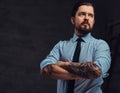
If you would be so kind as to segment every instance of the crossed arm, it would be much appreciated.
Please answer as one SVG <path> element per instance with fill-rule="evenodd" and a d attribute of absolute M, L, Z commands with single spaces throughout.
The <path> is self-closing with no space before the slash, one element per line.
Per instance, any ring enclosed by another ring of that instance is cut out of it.
<path fill-rule="evenodd" d="M 45 76 L 49 76 L 55 79 L 62 79 L 66 80 L 81 79 L 79 80 L 84 79 L 93 79 L 99 77 L 101 74 L 101 69 L 93 62 L 78 63 L 76 62 L 67 62 L 59 61 L 55 64 L 52 64 L 48 65 L 41 70 L 41 74 Z"/>

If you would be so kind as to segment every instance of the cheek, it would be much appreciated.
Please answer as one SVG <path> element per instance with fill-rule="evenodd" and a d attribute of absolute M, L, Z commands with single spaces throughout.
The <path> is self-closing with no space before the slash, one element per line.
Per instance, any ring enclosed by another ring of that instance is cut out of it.
<path fill-rule="evenodd" d="M 95 21 L 90 21 L 91 28 L 92 26 L 93 28 L 94 22 Z"/>
<path fill-rule="evenodd" d="M 84 21 L 84 19 L 80 17 L 78 17 L 75 19 L 77 20 L 75 21 L 80 23 Z"/>
<path fill-rule="evenodd" d="M 84 22 L 80 19 L 79 19 L 77 20 L 76 21 L 76 25 L 81 25 L 82 22 Z"/>

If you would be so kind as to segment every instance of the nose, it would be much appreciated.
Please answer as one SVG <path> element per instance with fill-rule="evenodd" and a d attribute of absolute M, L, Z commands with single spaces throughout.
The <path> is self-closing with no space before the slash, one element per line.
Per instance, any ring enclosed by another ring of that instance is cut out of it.
<path fill-rule="evenodd" d="M 86 14 L 84 18 L 84 22 L 87 23 L 88 23 L 89 19 L 89 16 Z"/>
<path fill-rule="evenodd" d="M 88 21 L 89 17 L 87 13 L 85 16 L 85 20 L 86 18 Z"/>

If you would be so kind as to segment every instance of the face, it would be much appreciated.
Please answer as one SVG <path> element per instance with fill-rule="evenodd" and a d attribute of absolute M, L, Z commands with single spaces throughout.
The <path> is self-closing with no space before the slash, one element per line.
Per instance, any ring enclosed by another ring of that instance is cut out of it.
<path fill-rule="evenodd" d="M 75 17 L 71 17 L 71 21 L 72 23 L 75 27 L 75 33 L 78 35 L 85 35 L 90 32 L 93 27 L 94 23 L 94 10 L 92 6 L 83 5 L 79 7 L 75 15 Z"/>

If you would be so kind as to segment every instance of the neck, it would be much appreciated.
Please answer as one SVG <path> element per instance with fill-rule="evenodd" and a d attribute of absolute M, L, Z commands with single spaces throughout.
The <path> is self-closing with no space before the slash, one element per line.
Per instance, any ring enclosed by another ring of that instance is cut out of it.
<path fill-rule="evenodd" d="M 74 33 L 78 36 L 81 37 L 83 36 L 83 34 L 79 32 L 75 29 Z"/>

